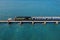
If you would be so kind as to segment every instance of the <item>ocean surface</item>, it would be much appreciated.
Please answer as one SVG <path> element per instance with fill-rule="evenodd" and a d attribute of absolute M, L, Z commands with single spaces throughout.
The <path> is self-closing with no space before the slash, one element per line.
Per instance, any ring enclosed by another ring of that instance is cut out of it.
<path fill-rule="evenodd" d="M 60 0 L 0 0 L 0 20 L 6 20 L 11 17 L 12 18 L 14 19 L 15 16 L 60 16 Z M 37 23 L 33 25 L 28 23 L 29 24 L 23 24 L 21 25 L 17 23 L 13 23 L 9 25 L 8 23 L 0 23 L 0 40 L 60 40 L 60 22 L 59 24 L 49 23 L 48 23 L 44 25 L 45 24 L 41 24 Z"/>

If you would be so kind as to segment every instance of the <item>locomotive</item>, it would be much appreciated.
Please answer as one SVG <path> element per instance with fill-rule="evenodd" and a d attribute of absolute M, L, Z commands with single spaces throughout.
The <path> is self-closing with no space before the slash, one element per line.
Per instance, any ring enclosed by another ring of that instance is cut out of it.
<path fill-rule="evenodd" d="M 29 16 L 17 16 L 19 17 L 15 17 L 15 21 L 31 21 L 33 19 Z"/>
<path fill-rule="evenodd" d="M 36 17 L 24 16 L 17 16 L 19 17 L 15 17 L 15 21 L 60 21 L 60 17 Z"/>

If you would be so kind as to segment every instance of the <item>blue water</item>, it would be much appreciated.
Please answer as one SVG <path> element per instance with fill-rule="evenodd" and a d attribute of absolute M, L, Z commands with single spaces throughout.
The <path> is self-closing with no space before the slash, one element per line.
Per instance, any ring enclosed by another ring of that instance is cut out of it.
<path fill-rule="evenodd" d="M 10 17 L 14 18 L 14 16 L 60 16 L 60 0 L 0 0 L 0 20 L 6 20 Z M 52 23 L 44 24 L 46 25 L 42 24 L 35 24 L 33 25 L 29 24 L 25 24 L 21 25 L 17 23 L 10 24 L 10 25 L 6 23 L 0 23 L 0 40 L 60 40 L 60 24 L 56 24 L 58 25 Z"/>

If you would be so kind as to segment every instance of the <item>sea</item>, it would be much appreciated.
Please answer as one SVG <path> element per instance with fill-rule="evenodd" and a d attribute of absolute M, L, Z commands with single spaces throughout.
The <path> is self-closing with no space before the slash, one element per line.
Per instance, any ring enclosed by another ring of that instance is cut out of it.
<path fill-rule="evenodd" d="M 60 16 L 60 0 L 0 0 L 0 20 L 8 20 L 6 19 L 10 18 L 14 19 L 15 16 Z M 45 24 L 37 23 L 33 25 L 28 23 L 23 24 L 21 25 L 18 23 L 10 23 L 12 24 L 4 23 L 0 23 L 0 40 L 60 40 L 60 22 L 59 24 L 49 23 Z"/>

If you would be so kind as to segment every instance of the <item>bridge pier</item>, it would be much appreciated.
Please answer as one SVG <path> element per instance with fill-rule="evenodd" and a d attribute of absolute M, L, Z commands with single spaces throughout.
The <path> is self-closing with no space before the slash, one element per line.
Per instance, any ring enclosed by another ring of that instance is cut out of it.
<path fill-rule="evenodd" d="M 10 24 L 11 23 L 8 19 L 8 24 Z"/>
<path fill-rule="evenodd" d="M 34 21 L 32 21 L 32 26 L 34 23 Z"/>
<path fill-rule="evenodd" d="M 43 24 L 46 24 L 46 22 L 45 20 Z"/>
<path fill-rule="evenodd" d="M 56 21 L 56 24 L 58 24 L 58 21 Z"/>
<path fill-rule="evenodd" d="M 22 24 L 22 22 L 19 23 Z"/>

